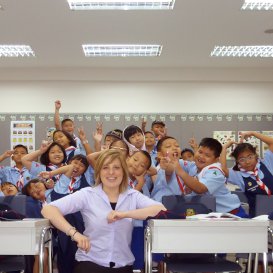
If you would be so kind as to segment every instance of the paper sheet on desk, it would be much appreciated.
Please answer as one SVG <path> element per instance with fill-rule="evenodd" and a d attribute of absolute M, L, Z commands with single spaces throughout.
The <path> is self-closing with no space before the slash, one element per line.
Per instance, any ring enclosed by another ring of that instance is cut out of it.
<path fill-rule="evenodd" d="M 270 215 L 260 215 L 258 216 L 257 216 L 251 219 L 260 220 L 269 220 L 268 216 Z"/>

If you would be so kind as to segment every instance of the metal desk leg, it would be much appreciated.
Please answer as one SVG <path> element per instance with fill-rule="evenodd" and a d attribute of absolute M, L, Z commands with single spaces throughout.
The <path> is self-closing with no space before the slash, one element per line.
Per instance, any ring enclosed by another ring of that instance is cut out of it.
<path fill-rule="evenodd" d="M 43 273 L 44 255 L 44 248 L 46 243 L 48 243 L 48 250 L 49 254 L 48 255 L 48 259 L 49 273 L 52 273 L 52 257 L 51 259 L 52 253 L 52 227 L 44 227 L 41 232 L 40 238 L 39 249 L 39 273 Z"/>
<path fill-rule="evenodd" d="M 257 273 L 258 273 L 258 261 L 259 253 L 255 253 L 254 267 L 254 271 L 252 272 Z"/>
<path fill-rule="evenodd" d="M 152 273 L 152 251 L 151 253 L 152 248 L 151 243 L 151 231 L 149 226 L 148 225 L 145 229 L 144 246 L 144 250 L 145 256 L 144 254 L 145 266 L 145 273 Z"/>
<path fill-rule="evenodd" d="M 251 273 L 252 267 L 252 253 L 249 253 L 247 267 L 247 273 Z"/>
<path fill-rule="evenodd" d="M 269 268 L 268 267 L 268 260 L 267 253 L 264 252 L 263 255 L 263 261 L 264 273 L 268 273 Z"/>

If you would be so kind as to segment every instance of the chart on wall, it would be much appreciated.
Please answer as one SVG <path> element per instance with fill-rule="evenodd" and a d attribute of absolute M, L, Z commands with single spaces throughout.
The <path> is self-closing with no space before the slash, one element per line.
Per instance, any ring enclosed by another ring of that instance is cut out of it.
<path fill-rule="evenodd" d="M 253 136 L 248 137 L 246 140 L 243 141 L 248 143 L 250 144 L 254 147 L 256 148 L 256 152 L 259 157 L 261 156 L 261 148 L 260 150 L 261 141 L 255 137 Z M 238 141 L 239 143 L 241 139 L 241 135 L 247 132 L 248 131 L 239 131 L 238 134 Z M 260 133 L 259 131 L 256 132 Z"/>
<path fill-rule="evenodd" d="M 224 144 L 228 142 L 229 141 L 236 141 L 235 136 L 236 136 L 235 131 L 213 131 L 213 138 L 217 139 L 221 144 Z M 226 159 L 228 159 L 228 160 L 232 159 L 230 155 L 234 149 L 235 147 L 235 145 L 232 145 L 231 147 L 227 149 L 227 154 Z"/>
<path fill-rule="evenodd" d="M 268 151 L 268 145 L 266 143 L 262 142 L 262 156 L 264 159 L 264 155 L 266 151 L 267 149 Z M 273 138 L 273 131 L 262 131 L 262 134 L 270 137 Z"/>
<path fill-rule="evenodd" d="M 10 141 L 11 147 L 12 150 L 16 145 L 21 144 L 27 147 L 29 152 L 33 152 L 35 148 L 35 121 L 11 121 L 11 127 L 10 125 L 11 131 L 11 135 L 10 133 L 11 139 Z"/>

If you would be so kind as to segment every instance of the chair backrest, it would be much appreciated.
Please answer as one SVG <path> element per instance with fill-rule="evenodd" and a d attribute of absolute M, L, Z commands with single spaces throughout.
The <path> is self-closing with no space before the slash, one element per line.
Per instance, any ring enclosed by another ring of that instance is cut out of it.
<path fill-rule="evenodd" d="M 26 196 L 24 195 L 18 195 L 14 196 L 0 196 L 0 204 L 3 204 L 8 206 L 14 211 L 22 215 L 26 215 Z"/>
<path fill-rule="evenodd" d="M 236 194 L 239 198 L 241 203 L 248 203 L 248 200 L 246 194 L 242 191 L 238 191 L 240 190 L 236 191 L 238 190 L 234 191 L 231 191 L 232 194 Z"/>
<path fill-rule="evenodd" d="M 273 210 L 273 196 L 263 195 L 258 194 L 257 196 L 256 194 L 255 209 L 255 216 L 264 215 L 270 214 Z"/>
<path fill-rule="evenodd" d="M 177 213 L 185 213 L 186 216 L 189 216 L 197 214 L 205 214 L 211 212 L 216 211 L 216 199 L 214 196 L 210 195 L 185 196 L 179 195 L 172 195 L 170 196 L 163 196 L 162 201 L 163 205 L 169 210 L 175 211 Z"/>

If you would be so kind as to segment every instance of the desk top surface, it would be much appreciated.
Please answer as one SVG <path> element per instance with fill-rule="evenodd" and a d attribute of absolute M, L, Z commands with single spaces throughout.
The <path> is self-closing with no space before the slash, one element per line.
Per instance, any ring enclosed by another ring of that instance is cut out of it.
<path fill-rule="evenodd" d="M 48 219 L 40 219 L 24 218 L 26 219 L 15 221 L 0 221 L 0 228 L 30 228 L 41 227 L 50 226 L 50 223 Z"/>
<path fill-rule="evenodd" d="M 215 227 L 222 227 L 226 226 L 229 227 L 233 226 L 242 227 L 246 226 L 248 227 L 252 226 L 261 227 L 267 227 L 271 224 L 269 220 L 265 220 L 243 219 L 237 219 L 221 218 L 219 219 L 179 219 L 175 220 L 171 219 L 155 219 L 149 220 L 148 224 L 151 228 L 162 227 L 205 227 L 203 226 L 208 227 L 210 226 Z"/>

